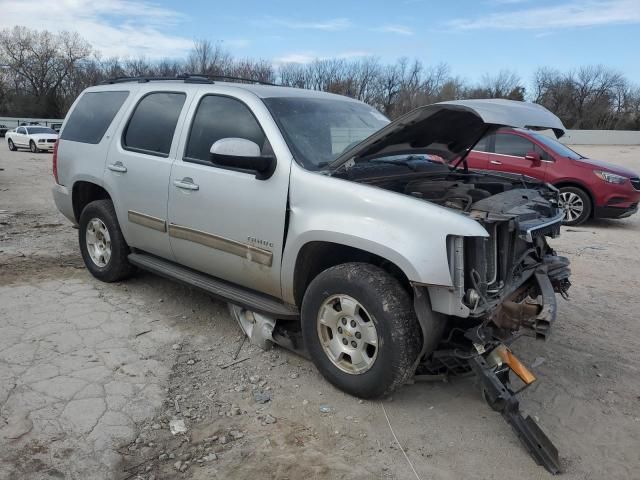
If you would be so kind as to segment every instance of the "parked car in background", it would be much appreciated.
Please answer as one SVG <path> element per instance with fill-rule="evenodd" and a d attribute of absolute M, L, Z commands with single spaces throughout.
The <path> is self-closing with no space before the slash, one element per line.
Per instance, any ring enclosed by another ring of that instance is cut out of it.
<path fill-rule="evenodd" d="M 3 137 L 5 137 L 5 135 L 9 129 L 6 125 L 1 125 L 0 123 L 0 138 Z"/>
<path fill-rule="evenodd" d="M 52 123 L 51 125 L 50 123 L 50 128 L 51 128 L 57 132 L 59 133 L 62 126 L 62 123 Z"/>
<path fill-rule="evenodd" d="M 51 128 L 39 126 L 20 126 L 13 130 L 6 133 L 7 142 L 9 150 L 15 151 L 19 148 L 28 148 L 33 154 L 41 151 L 53 151 L 56 142 L 58 138 L 57 132 Z"/>
<path fill-rule="evenodd" d="M 561 204 L 565 212 L 564 225 L 578 225 L 590 218 L 625 218 L 637 212 L 640 199 L 640 176 L 635 172 L 623 167 L 602 161 L 587 158 L 543 133 L 525 129 L 504 128 L 486 136 L 477 144 L 467 157 L 468 166 L 472 169 L 500 171 L 526 175 L 550 183 L 559 189 Z"/>

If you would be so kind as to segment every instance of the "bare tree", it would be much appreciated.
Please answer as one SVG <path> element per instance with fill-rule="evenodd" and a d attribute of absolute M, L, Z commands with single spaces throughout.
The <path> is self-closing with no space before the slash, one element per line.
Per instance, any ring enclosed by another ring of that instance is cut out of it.
<path fill-rule="evenodd" d="M 181 73 L 201 73 L 209 75 L 240 77 L 301 88 L 323 90 L 353 97 L 373 105 L 391 118 L 395 118 L 419 106 L 445 100 L 469 98 L 502 98 L 525 100 L 525 85 L 517 74 L 509 70 L 484 75 L 476 85 L 452 75 L 448 64 L 425 66 L 419 60 L 402 58 L 391 64 L 383 64 L 375 56 L 351 60 L 339 58 L 319 59 L 307 64 L 275 64 L 265 59 L 236 59 L 220 43 L 197 39 L 185 59 L 164 59 L 152 61 L 144 57 L 132 58 L 103 58 L 76 34 L 63 32 L 58 34 L 16 27 L 0 31 L 0 65 L 6 65 L 0 72 L 0 112 L 28 116 L 62 116 L 79 93 L 85 88 L 109 78 L 128 76 L 151 76 L 174 77 Z M 597 65 L 566 72 L 545 68 L 538 69 L 532 79 L 529 99 L 546 107 L 558 115 L 568 128 L 625 128 L 640 129 L 640 88 L 631 84 L 617 71 Z"/>
<path fill-rule="evenodd" d="M 71 74 L 81 60 L 87 58 L 91 52 L 90 46 L 76 34 L 65 32 L 54 34 L 46 31 L 40 32 L 27 29 L 23 27 L 16 27 L 0 31 L 0 64 L 4 64 L 13 77 L 13 82 L 16 87 L 21 88 L 22 95 L 32 95 L 32 101 L 29 109 L 35 113 L 42 111 L 53 111 L 60 115 L 62 107 L 56 94 L 64 82 Z"/>
<path fill-rule="evenodd" d="M 194 40 L 194 45 L 187 58 L 186 66 L 189 73 L 197 73 L 211 75 L 224 75 L 229 68 L 232 60 L 231 56 L 222 46 L 220 42 L 214 43 L 206 39 Z"/>

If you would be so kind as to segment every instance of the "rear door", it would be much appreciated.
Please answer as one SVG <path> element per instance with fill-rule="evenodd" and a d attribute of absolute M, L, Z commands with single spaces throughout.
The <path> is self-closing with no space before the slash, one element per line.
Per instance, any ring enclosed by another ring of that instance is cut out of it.
<path fill-rule="evenodd" d="M 490 136 L 484 136 L 475 146 L 466 157 L 468 167 L 471 169 L 482 170 L 486 170 L 488 167 L 488 162 L 489 160 L 487 152 L 489 151 Z"/>
<path fill-rule="evenodd" d="M 275 296 L 281 296 L 280 277 L 281 259 L 283 248 L 291 156 L 274 121 L 261 100 L 249 92 L 238 92 L 236 97 L 205 92 L 192 106 L 182 139 L 181 154 L 173 165 L 169 187 L 169 231 L 172 249 L 179 263 L 228 281 Z M 209 160 L 209 151 L 213 143 L 224 138 L 240 138 L 250 140 L 259 146 L 263 154 L 274 154 L 277 159 L 275 173 L 266 180 L 257 179 L 255 173 L 233 170 L 214 165 Z"/>
<path fill-rule="evenodd" d="M 132 102 L 119 137 L 112 143 L 107 160 L 104 178 L 112 195 L 119 222 L 129 245 L 165 258 L 173 259 L 167 231 L 167 213 L 168 185 L 171 167 L 177 151 L 177 127 L 184 118 L 188 104 L 195 90 L 177 87 L 170 87 L 157 91 L 144 91 Z"/>
<path fill-rule="evenodd" d="M 490 142 L 490 152 L 487 153 L 488 159 L 488 169 L 526 175 L 545 181 L 546 171 L 548 163 L 544 161 L 536 162 L 526 159 L 525 156 L 531 152 L 536 152 L 540 154 L 543 159 L 547 155 L 536 145 L 531 141 L 525 137 L 514 133 L 506 132 L 496 132 Z"/>

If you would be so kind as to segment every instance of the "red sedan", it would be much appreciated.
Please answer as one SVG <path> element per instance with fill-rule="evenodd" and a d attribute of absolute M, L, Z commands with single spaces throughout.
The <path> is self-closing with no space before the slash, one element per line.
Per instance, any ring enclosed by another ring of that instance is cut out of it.
<path fill-rule="evenodd" d="M 640 179 L 638 174 L 626 168 L 601 161 L 586 158 L 550 137 L 534 131 L 519 129 L 501 129 L 481 139 L 467 157 L 469 169 L 492 170 L 523 174 L 553 184 L 561 191 L 561 201 L 566 213 L 565 225 L 578 225 L 590 218 L 625 218 L 637 212 L 640 199 Z"/>

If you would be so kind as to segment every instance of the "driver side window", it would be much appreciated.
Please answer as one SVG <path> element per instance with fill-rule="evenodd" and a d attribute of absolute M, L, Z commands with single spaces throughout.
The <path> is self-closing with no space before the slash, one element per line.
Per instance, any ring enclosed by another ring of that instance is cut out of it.
<path fill-rule="evenodd" d="M 511 134 L 497 134 L 495 141 L 495 153 L 519 157 L 525 157 L 526 154 L 534 151 L 534 146 L 532 142 L 520 136 Z"/>
<path fill-rule="evenodd" d="M 213 95 L 207 95 L 201 99 L 194 116 L 183 159 L 187 161 L 198 162 L 209 162 L 209 154 L 212 144 L 223 138 L 240 138 L 252 141 L 258 145 L 262 152 L 268 144 L 266 137 L 257 120 L 245 104 L 235 98 Z"/>

